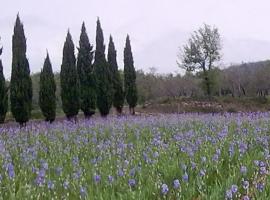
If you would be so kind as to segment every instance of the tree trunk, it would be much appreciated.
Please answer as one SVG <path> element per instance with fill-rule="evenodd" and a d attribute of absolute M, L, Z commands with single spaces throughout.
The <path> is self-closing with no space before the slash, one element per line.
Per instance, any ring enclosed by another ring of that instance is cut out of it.
<path fill-rule="evenodd" d="M 246 96 L 246 92 L 243 86 L 241 84 L 240 86 L 244 96 Z"/>
<path fill-rule="evenodd" d="M 210 84 L 209 80 L 210 82 L 208 75 L 208 73 L 205 66 L 205 61 L 202 65 L 203 72 L 204 74 L 204 78 L 206 86 L 206 92 L 208 97 L 210 97 L 211 93 Z M 211 67 L 212 66 L 209 66 L 209 71 Z"/>
<path fill-rule="evenodd" d="M 131 115 L 135 115 L 135 108 L 133 107 L 129 107 L 130 113 Z"/>
<path fill-rule="evenodd" d="M 117 114 L 117 115 L 121 115 L 122 113 L 122 109 L 123 108 L 120 107 L 116 108 Z"/>
<path fill-rule="evenodd" d="M 211 93 L 210 84 L 209 79 L 206 74 L 205 78 L 206 90 L 208 97 L 210 97 Z"/>

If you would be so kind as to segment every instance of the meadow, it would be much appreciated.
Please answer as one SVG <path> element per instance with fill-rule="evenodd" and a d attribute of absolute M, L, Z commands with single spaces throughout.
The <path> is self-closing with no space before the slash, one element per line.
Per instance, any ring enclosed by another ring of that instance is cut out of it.
<path fill-rule="evenodd" d="M 4 126 L 0 128 L 0 199 L 116 199 L 190 199 L 194 200 L 213 199 L 269 199 L 270 195 L 269 163 L 270 159 L 269 149 L 270 131 L 270 113 L 266 113 L 204 114 L 167 114 L 151 116 L 131 116 L 100 118 L 95 118 L 88 120 L 80 120 L 77 124 L 67 121 L 50 124 L 43 122 L 32 122 L 22 129 L 14 126 Z"/>

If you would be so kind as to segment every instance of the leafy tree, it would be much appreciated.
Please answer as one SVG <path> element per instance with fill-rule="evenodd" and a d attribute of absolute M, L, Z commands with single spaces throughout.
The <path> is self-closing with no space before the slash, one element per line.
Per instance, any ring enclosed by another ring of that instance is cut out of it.
<path fill-rule="evenodd" d="M 82 26 L 79 44 L 78 53 L 77 67 L 80 85 L 80 104 L 82 111 L 83 111 L 86 118 L 91 117 L 94 113 L 95 115 L 96 103 L 95 79 L 94 75 L 93 70 L 92 59 L 93 61 L 93 47 L 90 43 L 87 34 L 85 26 L 83 22 Z"/>
<path fill-rule="evenodd" d="M 124 84 L 126 99 L 130 109 L 130 113 L 134 115 L 135 113 L 135 108 L 137 104 L 137 96 L 136 77 L 136 71 L 135 71 L 133 58 L 130 41 L 129 36 L 129 34 L 126 39 L 126 43 L 124 51 Z"/>
<path fill-rule="evenodd" d="M 64 112 L 67 118 L 70 119 L 76 117 L 78 113 L 80 105 L 79 104 L 79 91 L 78 76 L 76 66 L 76 59 L 74 53 L 74 46 L 70 32 L 68 31 L 66 39 L 63 50 L 63 56 L 60 75 L 61 92 L 62 106 Z"/>
<path fill-rule="evenodd" d="M 211 97 L 212 91 L 211 83 L 213 83 L 211 79 L 211 72 L 214 67 L 214 63 L 220 60 L 221 56 L 220 52 L 221 48 L 220 36 L 217 28 L 213 28 L 210 26 L 205 24 L 203 28 L 199 28 L 199 30 L 194 32 L 188 42 L 183 48 L 183 55 L 179 55 L 180 60 L 181 58 L 181 63 L 178 63 L 178 65 L 188 71 L 203 71 L 203 83 L 205 86 L 207 95 Z"/>
<path fill-rule="evenodd" d="M 17 15 L 16 24 L 15 22 L 14 32 L 12 40 L 12 70 L 10 87 L 10 91 L 11 111 L 15 119 L 21 126 L 25 124 L 29 119 L 31 115 L 32 93 L 32 84 L 30 76 L 30 72 L 28 60 L 26 57 L 26 40 L 23 25 L 20 20 L 19 15 Z"/>
<path fill-rule="evenodd" d="M 0 58 L 0 123 L 4 123 L 6 115 L 8 108 L 8 88 L 6 86 L 5 80 L 3 72 L 2 60 Z M 0 56 L 1 56 L 3 48 L 0 48 Z"/>
<path fill-rule="evenodd" d="M 48 53 L 47 54 L 43 68 L 40 74 L 40 82 L 39 101 L 39 105 L 44 116 L 46 121 L 48 121 L 52 122 L 55 120 L 56 110 L 56 96 L 55 94 L 56 90 L 56 86 L 50 60 Z"/>
<path fill-rule="evenodd" d="M 105 49 L 103 33 L 99 19 L 97 20 L 96 39 L 96 49 L 95 54 L 94 71 L 96 79 L 97 104 L 97 106 L 99 110 L 102 117 L 106 117 L 109 113 L 112 103 L 113 89 L 111 81 L 111 76 L 107 61 L 106 60 L 105 53 Z"/>
<path fill-rule="evenodd" d="M 121 115 L 124 102 L 124 95 L 122 79 L 121 80 L 120 74 L 118 70 L 117 58 L 117 53 L 115 49 L 115 47 L 112 36 L 110 36 L 110 40 L 108 50 L 108 61 L 109 67 L 111 71 L 113 87 L 114 94 L 113 97 L 113 104 L 119 115 L 120 113 Z"/>

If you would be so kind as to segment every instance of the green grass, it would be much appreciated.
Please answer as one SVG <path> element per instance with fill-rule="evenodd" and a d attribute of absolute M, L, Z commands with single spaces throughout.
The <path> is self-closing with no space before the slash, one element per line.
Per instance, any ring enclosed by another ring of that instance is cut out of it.
<path fill-rule="evenodd" d="M 269 149 L 268 143 L 270 130 L 268 113 L 263 114 L 253 114 L 224 116 L 198 115 L 193 114 L 183 115 L 162 115 L 158 117 L 137 117 L 98 119 L 87 121 L 80 121 L 78 125 L 68 122 L 56 123 L 52 125 L 42 123 L 30 125 L 24 129 L 11 128 L 2 130 L 0 137 L 0 163 L 2 167 L 0 171 L 2 178 L 0 182 L 0 199 L 77 199 L 81 198 L 92 199 L 139 199 L 206 199 L 225 199 L 225 193 L 234 184 L 238 186 L 238 192 L 234 194 L 234 199 L 240 199 L 246 194 L 255 199 L 267 199 L 270 194 L 270 180 L 268 174 L 259 174 L 260 168 L 254 164 L 255 159 L 265 162 L 267 170 L 269 169 L 269 159 L 264 155 Z M 46 171 L 43 184 L 38 185 L 36 181 L 42 168 Z M 11 162 L 16 176 L 10 179 L 8 166 Z M 256 188 L 256 184 L 260 182 L 266 185 L 261 193 Z M 250 184 L 249 190 L 245 190 L 242 186 L 243 180 L 248 180 Z M 168 185 L 169 191 L 163 195 L 161 189 L 162 184 Z M 173 182 L 176 178 L 180 180 L 180 188 L 173 188 Z M 241 166 L 246 166 L 248 170 L 246 175 L 240 173 Z M 136 185 L 132 187 L 128 184 L 130 179 L 136 180 Z M 93 177 L 99 174 L 102 180 L 95 182 Z M 183 175 L 187 173 L 189 177 L 187 183 L 183 179 Z M 108 179 L 109 174 L 115 178 L 111 184 Z M 245 147 L 243 153 L 239 152 L 241 143 Z M 70 183 L 66 190 L 63 185 L 66 180 Z M 229 152 L 231 146 L 235 146 L 232 156 Z M 80 192 L 81 186 L 86 189 L 85 195 Z M 53 182 L 54 188 L 48 188 L 49 181 Z M 56 168 L 62 167 L 62 172 L 58 175 Z M 119 170 L 123 170 L 124 175 L 119 177 Z M 201 170 L 205 170 L 205 175 L 201 176 Z M 76 178 L 77 172 L 81 175 Z M 130 173 L 135 169 L 135 174 Z M 214 158 L 218 153 L 218 159 Z"/>

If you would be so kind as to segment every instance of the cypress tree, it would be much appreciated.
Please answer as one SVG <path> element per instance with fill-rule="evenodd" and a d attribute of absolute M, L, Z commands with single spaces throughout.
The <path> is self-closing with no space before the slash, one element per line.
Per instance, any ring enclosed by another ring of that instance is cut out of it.
<path fill-rule="evenodd" d="M 39 100 L 39 104 L 42 112 L 45 118 L 45 121 L 49 121 L 52 122 L 55 120 L 56 110 L 56 96 L 55 94 L 56 90 L 56 86 L 52 69 L 52 67 L 48 53 L 47 54 L 43 67 L 43 68 L 40 74 L 40 83 Z"/>
<path fill-rule="evenodd" d="M 86 118 L 88 118 L 95 114 L 96 102 L 95 81 L 95 77 L 94 77 L 92 61 L 93 59 L 93 47 L 90 43 L 87 34 L 85 26 L 83 22 L 82 26 L 79 44 L 78 53 L 77 67 L 79 79 L 80 87 L 80 106 Z"/>
<path fill-rule="evenodd" d="M 95 54 L 94 71 L 96 79 L 97 104 L 97 106 L 99 110 L 102 117 L 106 117 L 109 113 L 110 109 L 112 105 L 112 87 L 110 71 L 106 60 L 105 53 L 105 49 L 103 33 L 100 23 L 99 19 L 97 20 L 96 39 L 96 49 Z"/>
<path fill-rule="evenodd" d="M 7 95 L 8 90 L 6 86 L 5 80 L 3 72 L 2 60 L 0 58 L 0 123 L 4 123 L 8 107 L 8 93 Z M 0 48 L 0 57 L 2 53 L 2 48 Z"/>
<path fill-rule="evenodd" d="M 79 91 L 78 76 L 76 66 L 76 59 L 74 53 L 74 46 L 70 32 L 68 31 L 66 39 L 63 50 L 63 56 L 60 75 L 61 95 L 62 103 L 62 107 L 65 114 L 68 119 L 74 118 L 75 116 L 75 121 L 79 110 Z"/>
<path fill-rule="evenodd" d="M 114 94 L 113 95 L 113 105 L 116 109 L 119 115 L 120 113 L 121 115 L 124 102 L 124 97 L 123 86 L 119 71 L 118 70 L 117 58 L 117 53 L 115 49 L 115 47 L 112 36 L 110 36 L 110 39 L 108 49 L 108 62 L 111 73 L 112 78 L 113 90 Z"/>
<path fill-rule="evenodd" d="M 14 33 L 12 39 L 12 71 L 11 76 L 10 91 L 11 111 L 15 119 L 21 126 L 25 124 L 29 119 L 31 115 L 32 93 L 32 81 L 31 81 L 29 65 L 28 60 L 26 57 L 26 40 L 23 25 L 20 20 L 19 15 L 17 17 L 14 29 Z"/>
<path fill-rule="evenodd" d="M 124 51 L 124 81 L 125 93 L 127 102 L 129 105 L 130 113 L 134 115 L 135 113 L 134 107 L 135 108 L 137 104 L 137 97 L 136 78 L 136 71 L 135 71 L 133 58 L 130 41 L 129 36 L 130 35 L 127 35 L 125 48 Z"/>

